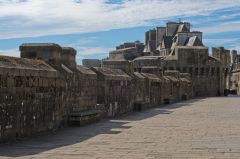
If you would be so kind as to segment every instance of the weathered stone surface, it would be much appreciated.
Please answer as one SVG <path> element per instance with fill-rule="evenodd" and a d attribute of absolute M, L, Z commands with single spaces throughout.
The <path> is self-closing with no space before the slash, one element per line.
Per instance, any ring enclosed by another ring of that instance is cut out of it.
<path fill-rule="evenodd" d="M 101 67 L 101 60 L 97 59 L 83 59 L 82 62 L 83 66 L 91 68 L 92 67 Z"/>
<path fill-rule="evenodd" d="M 105 115 L 108 117 L 112 117 L 127 113 L 131 111 L 132 109 L 132 103 L 134 100 L 131 95 L 132 90 L 131 88 L 132 78 L 127 74 L 121 70 L 114 69 L 108 68 L 92 68 L 93 71 L 97 73 L 98 79 L 97 91 L 98 93 L 98 104 L 102 104 L 105 105 Z"/>
<path fill-rule="evenodd" d="M 164 72 L 170 70 L 176 70 L 182 73 L 188 73 L 191 75 L 192 85 L 192 95 L 197 96 L 219 96 L 224 94 L 224 90 L 228 89 L 227 82 L 230 78 L 225 76 L 226 71 L 225 70 L 229 64 L 230 58 L 230 51 L 220 48 L 218 52 L 217 49 L 213 48 L 213 57 L 209 55 L 208 47 L 204 47 L 202 40 L 202 32 L 196 31 L 191 31 L 190 23 L 182 22 L 168 22 L 165 27 L 158 27 L 155 29 L 150 30 L 145 33 L 145 48 L 143 53 L 138 57 L 131 59 L 124 57 L 122 53 L 113 55 L 117 55 L 112 57 L 113 51 L 109 53 L 109 59 L 106 61 L 111 61 L 111 64 L 105 66 L 108 67 L 120 69 L 130 67 L 125 63 L 119 64 L 118 60 L 128 60 L 133 63 L 132 67 L 134 68 L 128 70 L 134 70 L 135 72 L 156 74 L 156 75 L 160 76 L 164 75 Z M 130 49 L 128 48 L 124 48 L 124 44 L 122 47 L 118 47 L 115 51 L 116 53 L 124 49 Z M 134 55 L 136 51 L 131 52 L 133 53 L 128 53 Z"/>
<path fill-rule="evenodd" d="M 84 127 L 78 128 L 70 128 L 51 134 L 47 134 L 43 136 L 37 136 L 31 139 L 14 144 L 5 145 L 1 145 L 0 150 L 0 156 L 2 159 L 15 157 L 27 159 L 33 158 L 64 159 L 113 159 L 111 158 L 122 159 L 176 159 L 210 158 L 217 159 L 239 159 L 240 155 L 240 138 L 239 117 L 240 109 L 239 105 L 240 101 L 239 97 L 220 97 L 216 98 L 195 99 L 170 105 L 166 107 L 156 108 L 139 113 L 133 114 L 127 117 L 123 117 L 119 119 L 103 121 L 99 123 Z"/>
<path fill-rule="evenodd" d="M 240 59 L 236 52 L 227 50 L 222 47 L 213 49 L 213 56 L 209 56 L 208 48 L 203 45 L 202 40 L 202 32 L 196 31 L 190 31 L 190 23 L 181 23 L 169 22 L 166 27 L 160 27 L 146 32 L 146 43 L 145 45 L 138 41 L 134 42 L 128 42 L 116 47 L 116 50 L 109 52 L 109 58 L 102 60 L 83 60 L 83 66 L 77 65 L 76 60 L 76 49 L 69 47 L 62 47 L 57 44 L 49 43 L 28 43 L 20 45 L 21 58 L 0 56 L 0 141 L 6 141 L 38 133 L 44 131 L 53 130 L 70 123 L 82 125 L 98 120 L 99 118 L 120 116 L 128 113 L 132 111 L 140 111 L 147 108 L 176 102 L 194 97 L 205 96 L 219 96 L 225 94 L 230 91 L 240 93 L 239 84 L 240 86 L 239 67 Z"/>

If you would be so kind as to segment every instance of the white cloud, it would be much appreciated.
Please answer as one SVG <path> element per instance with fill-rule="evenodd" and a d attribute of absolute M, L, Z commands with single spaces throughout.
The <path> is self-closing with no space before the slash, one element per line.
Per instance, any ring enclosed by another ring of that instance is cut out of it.
<path fill-rule="evenodd" d="M 8 49 L 4 50 L 0 50 L 0 55 L 8 56 L 15 57 L 20 57 L 20 53 L 18 49 Z"/>
<path fill-rule="evenodd" d="M 237 50 L 239 55 L 240 53 L 240 46 L 234 46 L 236 47 L 232 47 L 231 50 Z"/>
<path fill-rule="evenodd" d="M 226 32 L 236 31 L 240 31 L 240 21 L 232 21 L 230 22 L 226 22 L 222 23 L 209 27 L 204 28 L 200 28 L 201 31 L 207 34 L 212 34 Z"/>
<path fill-rule="evenodd" d="M 205 39 L 204 42 L 209 43 L 211 43 L 215 45 L 219 45 L 232 44 L 236 44 L 236 46 L 239 42 L 240 44 L 240 38 L 212 38 L 214 39 L 207 38 L 209 39 Z"/>
<path fill-rule="evenodd" d="M 77 40 L 75 45 L 78 45 L 79 43 L 83 45 L 83 44 L 87 44 L 96 42 L 97 38 L 98 37 L 88 37 L 84 38 L 81 38 Z M 73 45 L 74 45 L 74 44 L 73 43 Z"/>
<path fill-rule="evenodd" d="M 75 48 L 78 50 L 78 55 L 84 56 L 89 55 L 107 55 L 110 49 L 111 51 L 112 49 L 113 48 L 99 47 L 84 47 L 80 46 Z"/>
<path fill-rule="evenodd" d="M 210 44 L 215 47 L 223 46 L 228 49 L 232 50 L 236 50 L 240 51 L 240 38 L 214 38 L 216 39 L 212 38 L 214 39 L 205 39 L 204 42 Z"/>
<path fill-rule="evenodd" d="M 113 4 L 106 3 L 107 0 L 49 0 L 0 0 L 0 38 L 2 39 L 6 38 L 27 37 L 62 34 L 93 32 L 122 28 L 125 28 L 146 25 L 150 25 L 152 19 L 162 19 L 174 16 L 206 15 L 216 10 L 221 9 L 240 6 L 240 0 L 194 0 L 196 1 L 188 0 L 125 0 L 121 3 Z"/>

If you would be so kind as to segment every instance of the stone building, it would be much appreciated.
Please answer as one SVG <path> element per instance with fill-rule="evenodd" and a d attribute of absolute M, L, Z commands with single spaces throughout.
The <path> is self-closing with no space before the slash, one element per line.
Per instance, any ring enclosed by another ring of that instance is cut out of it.
<path fill-rule="evenodd" d="M 208 55 L 208 49 L 207 47 L 199 46 L 192 47 L 188 46 L 179 46 L 175 47 L 175 55 L 173 55 L 166 57 L 165 64 L 163 70 L 177 70 L 181 72 L 182 73 L 187 73 L 191 74 L 191 78 L 193 83 L 193 92 L 195 96 L 211 96 L 222 95 L 224 91 L 224 83 L 222 67 L 221 62 L 216 59 L 215 58 Z"/>
<path fill-rule="evenodd" d="M 19 49 L 20 49 L 21 53 L 21 57 L 23 58 L 36 59 L 45 61 L 56 65 L 61 63 L 61 57 L 62 49 L 59 45 L 51 43 L 28 43 L 26 44 L 22 44 Z"/>
<path fill-rule="evenodd" d="M 142 75 L 146 78 L 147 86 L 146 88 L 148 93 L 149 98 L 149 102 L 147 106 L 148 107 L 158 106 L 162 104 L 162 94 L 161 92 L 162 88 L 161 90 L 162 85 L 160 84 L 162 84 L 160 79 L 157 75 L 148 73 L 142 73 Z"/>
<path fill-rule="evenodd" d="M 134 109 L 137 110 L 141 110 L 144 108 L 142 107 L 147 107 L 147 106 L 150 102 L 149 87 L 148 89 L 149 83 L 148 85 L 147 78 L 145 76 L 138 72 L 134 72 L 132 75 L 132 87 L 135 88 L 135 91 L 132 92 L 132 96 L 134 99 Z"/>
<path fill-rule="evenodd" d="M 161 74 L 164 62 L 164 61 L 163 57 L 159 56 L 142 56 L 137 58 L 136 58 L 132 61 L 134 69 L 134 71 L 141 72 L 147 69 L 148 68 L 149 68 L 148 70 L 151 68 L 154 70 L 150 71 L 149 72 L 149 73 L 152 72 L 159 72 L 157 73 Z M 155 71 L 154 69 L 155 67 Z"/>
<path fill-rule="evenodd" d="M 232 57 L 233 53 L 223 47 L 214 48 L 216 47 L 212 48 L 212 56 L 221 62 L 222 68 L 222 76 L 224 81 L 223 85 L 225 92 L 226 95 L 227 91 L 228 89 L 229 91 L 230 83 L 230 73 L 231 69 L 234 56 L 233 55 Z"/>
<path fill-rule="evenodd" d="M 110 52 L 109 55 L 109 59 L 116 60 L 124 59 L 127 60 L 131 60 L 142 55 L 144 47 L 144 44 L 143 44 L 138 41 L 134 42 L 128 42 L 116 47 L 116 50 Z"/>
<path fill-rule="evenodd" d="M 83 59 L 82 61 L 82 65 L 89 68 L 94 67 L 101 67 L 102 63 L 101 65 L 101 60 L 97 59 Z"/>
<path fill-rule="evenodd" d="M 93 118 L 99 116 L 96 113 L 97 95 L 96 91 L 97 75 L 92 71 L 81 66 L 77 66 L 75 61 L 76 51 L 72 48 L 63 48 L 56 44 L 42 44 L 36 43 L 34 44 L 24 44 L 20 46 L 21 58 L 17 58 L 0 56 L 0 101 L 1 117 L 0 122 L 1 132 L 0 141 L 7 141 L 16 138 L 30 135 L 44 131 L 52 130 L 71 122 L 71 120 L 78 118 L 79 121 L 84 122 L 87 113 L 87 121 L 89 116 Z"/>
<path fill-rule="evenodd" d="M 237 63 L 233 65 L 233 69 L 231 73 L 230 80 L 230 91 L 235 94 L 235 93 L 239 95 L 240 95 L 240 63 Z"/>
<path fill-rule="evenodd" d="M 64 94 L 69 106 L 72 108 L 67 110 L 71 112 L 82 111 L 84 107 L 93 107 L 97 104 L 96 99 L 92 99 L 93 96 L 96 96 L 94 89 L 90 86 L 87 91 L 82 90 L 82 85 L 91 85 L 96 86 L 97 80 L 96 74 L 94 80 L 94 74 L 80 66 L 77 66 L 76 61 L 76 50 L 69 47 L 65 47 L 61 48 L 58 44 L 33 44 L 29 44 L 22 44 L 20 47 L 21 57 L 25 58 L 34 59 L 38 59 L 43 60 L 49 63 L 54 69 L 58 71 L 60 77 L 61 76 L 65 79 L 66 83 L 66 87 L 65 89 L 66 93 Z M 89 97 L 89 101 L 94 102 L 90 104 L 92 105 L 87 104 L 83 99 L 87 99 L 87 94 Z M 43 55 L 47 52 L 46 56 Z"/>
<path fill-rule="evenodd" d="M 233 50 L 231 55 L 232 59 L 231 57 L 232 64 L 231 62 L 231 67 L 229 67 L 229 71 L 230 70 L 227 75 L 229 77 L 229 81 L 226 82 L 229 82 L 229 89 L 230 93 L 235 94 L 236 94 L 240 95 L 240 55 L 237 54 L 237 51 Z"/>
<path fill-rule="evenodd" d="M 77 77 L 76 82 L 78 82 L 78 88 L 80 91 L 78 95 L 79 101 L 80 101 L 77 106 L 81 109 L 79 110 L 73 110 L 73 112 L 84 110 L 89 110 L 94 109 L 96 108 L 97 100 L 97 90 L 96 92 L 97 84 L 97 74 L 89 68 L 79 65 L 77 67 L 78 73 L 77 71 L 78 76 Z"/>
<path fill-rule="evenodd" d="M 65 83 L 63 78 L 58 75 L 58 72 L 47 63 L 43 61 L 39 60 L 34 60 L 23 58 L 19 58 L 0 56 L 0 118 L 0 141 L 7 141 L 13 139 L 17 137 L 22 137 L 37 133 L 43 131 L 54 129 L 60 126 L 63 119 L 65 115 L 64 107 L 63 94 Z"/>
<path fill-rule="evenodd" d="M 230 51 L 231 50 L 228 50 L 223 47 L 219 47 L 217 48 L 212 48 L 212 56 L 219 60 L 221 63 L 223 68 L 228 69 L 231 64 L 233 60 L 232 61 L 232 57 Z"/>
<path fill-rule="evenodd" d="M 93 67 L 92 70 L 96 73 L 98 78 L 97 91 L 98 92 L 97 99 L 98 104 L 103 104 L 105 107 L 105 113 L 107 117 L 111 117 L 118 116 L 121 114 L 124 114 L 132 110 L 131 81 L 131 77 L 121 70 L 119 69 L 103 68 L 105 67 L 99 68 L 101 67 Z"/>
<path fill-rule="evenodd" d="M 132 74 L 134 72 L 133 65 L 132 67 L 133 63 L 132 62 L 124 59 L 105 59 L 107 60 L 103 60 L 102 63 L 102 67 L 107 67 L 115 69 L 120 69 L 127 73 Z"/>
<path fill-rule="evenodd" d="M 112 52 L 109 53 L 109 59 L 106 61 L 111 61 L 111 64 L 104 66 L 108 67 L 121 69 L 124 67 L 128 67 L 128 69 L 131 70 L 129 67 L 134 67 L 131 69 L 140 73 L 145 72 L 154 74 L 159 76 L 163 75 L 165 71 L 172 70 L 176 70 L 182 73 L 190 73 L 193 86 L 193 95 L 198 96 L 210 96 L 223 95 L 226 88 L 227 90 L 226 82 L 225 71 L 224 67 L 223 60 L 226 60 L 226 66 L 229 61 L 228 56 L 222 56 L 225 54 L 221 54 L 221 60 L 218 56 L 214 48 L 213 51 L 213 56 L 209 56 L 209 49 L 203 45 L 202 32 L 196 31 L 191 31 L 191 24 L 186 22 L 168 22 L 165 27 L 158 27 L 155 29 L 150 30 L 145 33 L 145 47 L 142 54 L 137 57 L 133 59 L 122 56 L 121 57 L 115 56 L 116 57 L 111 56 Z M 127 61 L 127 63 L 120 66 L 117 61 L 121 59 Z M 137 53 L 135 51 L 133 54 Z M 103 64 L 105 61 L 103 59 Z"/>
<path fill-rule="evenodd" d="M 135 110 L 139 110 L 168 103 L 177 101 L 183 99 L 182 96 L 190 99 L 189 90 L 191 82 L 185 82 L 189 80 L 184 77 L 174 77 L 173 74 L 163 75 L 162 64 L 158 65 L 158 62 L 164 60 L 161 58 L 152 58 L 151 65 L 146 66 L 147 61 L 143 60 L 144 65 L 136 62 L 124 59 L 120 60 L 106 60 L 102 62 L 105 67 L 87 67 L 76 64 L 76 49 L 68 47 L 62 47 L 56 44 L 48 43 L 29 43 L 20 45 L 21 58 L 17 58 L 0 56 L 0 105 L 1 113 L 0 124 L 1 132 L 0 141 L 5 141 L 38 133 L 44 131 L 54 130 L 61 126 L 72 124 L 83 125 L 97 120 L 103 117 L 113 117 L 128 113 Z M 133 65 L 137 65 L 141 71 L 137 72 L 139 70 Z M 140 59 L 134 61 L 141 61 Z"/>
<path fill-rule="evenodd" d="M 164 27 L 160 27 L 151 30 L 145 33 L 145 45 L 138 41 L 125 43 L 116 47 L 116 50 L 109 52 L 109 58 L 101 60 L 93 60 L 87 59 L 83 60 L 83 66 L 77 65 L 76 58 L 77 51 L 73 48 L 69 47 L 62 47 L 57 44 L 49 43 L 28 43 L 20 45 L 21 58 L 0 56 L 0 142 L 7 141 L 45 131 L 55 130 L 61 126 L 76 124 L 83 125 L 90 123 L 105 117 L 113 117 L 128 113 L 132 111 L 138 111 L 143 109 L 188 99 L 194 97 L 223 95 L 225 89 L 234 91 L 240 95 L 239 83 L 240 85 L 240 57 L 236 51 L 231 52 L 223 48 L 213 48 L 213 53 L 211 57 L 209 54 L 209 49 L 203 45 L 202 37 L 202 33 L 197 31 L 191 31 L 190 23 L 178 22 L 180 23 L 170 22 Z"/>

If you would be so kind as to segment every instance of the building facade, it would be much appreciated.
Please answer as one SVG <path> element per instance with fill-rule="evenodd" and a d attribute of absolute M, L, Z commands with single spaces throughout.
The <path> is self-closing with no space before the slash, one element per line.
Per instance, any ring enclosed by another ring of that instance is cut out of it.
<path fill-rule="evenodd" d="M 77 65 L 76 58 L 77 52 L 74 48 L 68 47 L 61 47 L 60 45 L 51 43 L 25 43 L 20 46 L 21 58 L 0 56 L 0 142 L 8 141 L 46 131 L 50 131 L 66 125 L 84 125 L 98 120 L 102 118 L 115 117 L 135 111 L 189 99 L 189 98 L 207 96 L 219 96 L 224 94 L 228 90 L 240 94 L 240 57 L 235 50 L 231 52 L 222 47 L 213 49 L 210 57 L 208 47 L 204 46 L 201 32 L 197 31 L 191 31 L 191 27 L 190 23 L 184 23 L 168 22 L 165 27 L 158 27 L 145 33 L 145 44 L 138 41 L 132 42 L 128 42 L 116 47 L 116 50 L 109 52 L 109 58 L 101 60 L 93 60 L 87 59 L 83 60 L 83 65 Z"/>

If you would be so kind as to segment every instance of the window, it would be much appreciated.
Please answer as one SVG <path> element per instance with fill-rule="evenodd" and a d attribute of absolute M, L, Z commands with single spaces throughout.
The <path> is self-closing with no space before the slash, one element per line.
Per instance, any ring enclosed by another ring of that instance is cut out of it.
<path fill-rule="evenodd" d="M 197 77 L 199 69 L 197 68 L 195 68 L 195 74 Z"/>
<path fill-rule="evenodd" d="M 193 74 L 193 68 L 191 66 L 189 69 L 189 72 L 192 76 Z"/>
<path fill-rule="evenodd" d="M 212 68 L 211 71 L 211 76 L 214 76 L 215 70 L 215 68 Z"/>
<path fill-rule="evenodd" d="M 183 73 L 187 73 L 187 68 L 185 66 L 183 69 Z"/>
<path fill-rule="evenodd" d="M 220 74 L 220 68 L 217 68 L 217 76 L 221 75 Z"/>
<path fill-rule="evenodd" d="M 204 74 L 204 68 L 201 68 L 201 76 L 205 75 Z"/>
<path fill-rule="evenodd" d="M 209 68 L 206 68 L 206 75 L 208 78 L 209 74 Z"/>
<path fill-rule="evenodd" d="M 36 52 L 28 52 L 27 55 L 28 58 L 36 58 L 37 54 Z"/>

